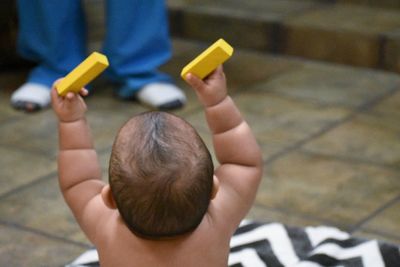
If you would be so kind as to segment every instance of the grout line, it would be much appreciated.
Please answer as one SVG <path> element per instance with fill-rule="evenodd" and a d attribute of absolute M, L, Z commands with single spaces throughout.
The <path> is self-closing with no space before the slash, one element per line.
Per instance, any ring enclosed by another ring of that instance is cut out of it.
<path fill-rule="evenodd" d="M 359 229 L 364 233 L 369 234 L 378 235 L 384 238 L 390 239 L 394 239 L 399 240 L 399 245 L 400 243 L 400 235 L 396 234 L 390 233 L 383 231 L 371 229 L 365 228 L 367 229 Z M 363 238 L 365 238 L 361 232 L 359 233 L 352 233 L 355 235 L 360 236 Z"/>
<path fill-rule="evenodd" d="M 21 147 L 17 145 L 12 145 L 8 143 L 1 143 L 1 140 L 0 143 L 0 147 L 3 148 L 20 152 L 27 153 L 31 154 L 35 156 L 42 156 L 50 159 L 54 159 L 54 157 L 58 154 L 56 154 L 46 151 L 29 147 Z"/>
<path fill-rule="evenodd" d="M 326 154 L 314 152 L 310 150 L 304 149 L 300 151 L 306 155 L 315 156 L 319 156 L 329 158 L 348 163 L 358 164 L 362 164 L 372 166 L 380 167 L 390 169 L 397 171 L 399 171 L 400 167 L 392 165 L 385 163 L 381 163 L 368 160 L 361 159 L 337 155 Z"/>
<path fill-rule="evenodd" d="M 389 201 L 381 206 L 364 218 L 359 221 L 359 222 L 355 224 L 350 228 L 349 232 L 352 233 L 358 230 L 364 225 L 381 213 L 386 209 L 393 205 L 397 202 L 400 201 L 400 194 L 389 200 Z"/>
<path fill-rule="evenodd" d="M 1 128 L 5 127 L 9 124 L 11 124 L 15 122 L 17 122 L 23 119 L 25 117 L 18 115 L 11 115 L 6 118 L 0 121 Z"/>
<path fill-rule="evenodd" d="M 10 190 L 5 192 L 0 195 L 0 200 L 2 200 L 12 195 L 22 191 L 30 187 L 40 183 L 47 180 L 54 178 L 54 176 L 57 176 L 57 172 L 52 172 L 48 174 L 40 177 L 29 182 L 16 187 Z"/>
<path fill-rule="evenodd" d="M 358 113 L 365 112 L 372 108 L 380 102 L 388 98 L 394 94 L 398 91 L 400 91 L 400 85 L 398 84 L 397 84 L 392 88 L 385 92 L 380 95 L 377 95 L 376 97 L 369 100 L 362 104 L 354 110 Z"/>
<path fill-rule="evenodd" d="M 391 89 L 367 101 L 356 108 L 348 115 L 343 118 L 329 124 L 324 127 L 315 133 L 310 135 L 288 147 L 274 154 L 265 160 L 263 164 L 270 164 L 274 162 L 284 156 L 298 149 L 304 145 L 312 140 L 317 138 L 345 123 L 351 120 L 355 117 L 361 113 L 366 111 L 370 109 L 381 101 L 389 97 L 395 93 L 400 90 L 399 86 L 396 86 Z"/>
<path fill-rule="evenodd" d="M 25 226 L 10 222 L 6 221 L 0 220 L 0 225 L 2 225 L 6 227 L 12 228 L 16 230 L 22 231 L 41 236 L 42 237 L 50 238 L 50 239 L 67 243 L 74 245 L 76 245 L 83 248 L 91 248 L 93 247 L 89 244 L 83 242 L 71 240 L 60 236 L 56 235 L 37 229 L 30 227 Z"/>
<path fill-rule="evenodd" d="M 346 122 L 352 119 L 355 115 L 354 113 L 353 113 L 349 115 L 332 123 L 327 125 L 320 130 L 315 133 L 308 136 L 301 140 L 274 154 L 267 158 L 264 162 L 264 164 L 270 164 L 274 162 L 284 156 L 298 149 L 307 143 L 319 137 L 333 129 Z"/>

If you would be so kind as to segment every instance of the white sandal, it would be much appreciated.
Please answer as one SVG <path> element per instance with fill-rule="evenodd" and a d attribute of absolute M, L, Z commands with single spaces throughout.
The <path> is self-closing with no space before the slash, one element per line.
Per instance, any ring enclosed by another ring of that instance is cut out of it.
<path fill-rule="evenodd" d="M 40 110 L 49 106 L 51 100 L 50 97 L 50 88 L 44 85 L 36 83 L 25 83 L 14 92 L 11 97 L 11 104 L 14 108 L 18 110 L 22 110 L 28 112 L 34 112 Z"/>
<path fill-rule="evenodd" d="M 173 109 L 180 108 L 186 103 L 186 97 L 184 93 L 183 93 L 181 89 L 172 84 L 164 83 L 150 83 L 142 88 L 136 95 L 137 99 L 142 103 L 157 109 L 164 110 L 169 110 Z"/>

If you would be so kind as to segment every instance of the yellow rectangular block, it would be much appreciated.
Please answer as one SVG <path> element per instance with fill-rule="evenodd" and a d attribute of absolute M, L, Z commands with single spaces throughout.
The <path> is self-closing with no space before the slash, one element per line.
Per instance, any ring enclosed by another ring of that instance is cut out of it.
<path fill-rule="evenodd" d="M 197 57 L 184 67 L 181 73 L 181 76 L 184 80 L 188 73 L 191 73 L 202 79 L 203 79 L 219 66 L 219 65 L 223 63 L 232 56 L 233 52 L 233 48 L 225 41 L 223 39 L 219 39 Z"/>
<path fill-rule="evenodd" d="M 106 56 L 97 52 L 94 52 L 83 61 L 66 76 L 62 80 L 62 81 L 55 86 L 59 95 L 64 96 L 71 91 L 77 93 L 86 85 L 95 78 L 109 66 L 108 60 Z"/>

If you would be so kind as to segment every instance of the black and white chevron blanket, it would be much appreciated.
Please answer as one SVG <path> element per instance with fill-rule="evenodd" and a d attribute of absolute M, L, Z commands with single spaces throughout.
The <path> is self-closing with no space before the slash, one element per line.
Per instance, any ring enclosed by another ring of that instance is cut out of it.
<path fill-rule="evenodd" d="M 244 220 L 230 241 L 231 249 L 228 264 L 229 267 L 315 267 L 327 266 L 348 267 L 400 267 L 400 247 L 396 245 L 382 242 L 375 240 L 367 240 L 353 237 L 348 234 L 336 228 L 324 226 L 299 228 L 295 227 L 291 227 L 278 223 L 258 223 Z M 99 266 L 97 250 L 93 249 L 84 253 L 73 262 L 65 267 L 86 267 L 90 266 L 94 267 Z"/>

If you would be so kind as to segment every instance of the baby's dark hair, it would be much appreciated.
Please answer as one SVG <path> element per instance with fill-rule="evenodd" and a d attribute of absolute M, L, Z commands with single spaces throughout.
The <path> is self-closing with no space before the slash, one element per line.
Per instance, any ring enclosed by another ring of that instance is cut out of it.
<path fill-rule="evenodd" d="M 194 128 L 184 120 L 174 115 L 163 112 L 146 112 L 131 118 L 120 130 L 114 143 L 110 160 L 109 173 L 109 181 L 113 196 L 119 211 L 125 223 L 132 232 L 142 237 L 151 239 L 177 236 L 194 230 L 200 223 L 209 205 L 212 192 L 214 169 L 210 152 Z"/>

